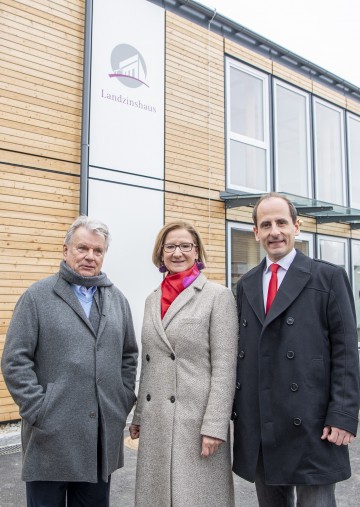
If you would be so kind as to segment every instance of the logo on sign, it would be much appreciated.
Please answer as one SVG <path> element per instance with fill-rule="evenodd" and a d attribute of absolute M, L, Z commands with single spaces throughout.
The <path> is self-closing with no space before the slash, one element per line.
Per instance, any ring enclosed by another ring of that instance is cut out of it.
<path fill-rule="evenodd" d="M 111 78 L 115 78 L 125 86 L 132 88 L 137 88 L 143 86 L 150 87 L 146 82 L 147 70 L 145 60 L 139 51 L 135 48 L 127 44 L 120 44 L 113 48 L 111 55 L 111 61 L 112 73 L 108 75 Z"/>

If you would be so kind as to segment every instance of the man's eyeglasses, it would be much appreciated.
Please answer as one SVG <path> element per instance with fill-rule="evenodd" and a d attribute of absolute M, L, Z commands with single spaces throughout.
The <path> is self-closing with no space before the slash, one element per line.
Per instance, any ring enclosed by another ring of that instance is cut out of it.
<path fill-rule="evenodd" d="M 186 252 L 190 252 L 194 246 L 198 246 L 191 243 L 182 243 L 178 245 L 172 244 L 165 244 L 163 247 L 164 251 L 167 253 L 174 253 L 178 247 L 181 250 L 179 251 L 186 253 Z"/>

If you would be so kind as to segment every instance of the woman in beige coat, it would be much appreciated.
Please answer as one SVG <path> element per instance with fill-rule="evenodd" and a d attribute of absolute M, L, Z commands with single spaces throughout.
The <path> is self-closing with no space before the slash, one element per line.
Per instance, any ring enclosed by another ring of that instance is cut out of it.
<path fill-rule="evenodd" d="M 138 400 L 130 432 L 133 439 L 140 437 L 136 481 L 136 507 L 234 507 L 234 499 L 229 436 L 229 423 L 235 386 L 235 371 L 238 335 L 237 314 L 233 295 L 229 289 L 207 280 L 200 270 L 204 265 L 206 255 L 199 235 L 192 225 L 184 222 L 174 222 L 163 227 L 157 237 L 153 253 L 153 263 L 167 275 L 159 288 L 147 298 L 142 333 L 142 366 Z"/>

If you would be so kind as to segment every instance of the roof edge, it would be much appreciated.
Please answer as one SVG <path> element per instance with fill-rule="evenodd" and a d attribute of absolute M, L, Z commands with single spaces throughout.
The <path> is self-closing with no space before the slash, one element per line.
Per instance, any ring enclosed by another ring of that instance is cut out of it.
<path fill-rule="evenodd" d="M 360 102 L 360 87 L 355 85 L 281 46 L 262 36 L 240 24 L 220 14 L 216 11 L 193 0 L 146 0 L 164 8 L 211 30 L 211 31 L 219 34 L 259 53 L 264 56 L 304 75 L 323 84 L 352 99 Z"/>

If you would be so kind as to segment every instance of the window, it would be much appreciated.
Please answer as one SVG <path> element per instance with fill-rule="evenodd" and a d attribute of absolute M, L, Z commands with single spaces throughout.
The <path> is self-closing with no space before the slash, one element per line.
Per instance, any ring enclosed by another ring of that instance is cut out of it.
<path fill-rule="evenodd" d="M 314 238 L 313 234 L 309 233 L 305 233 L 301 232 L 296 238 L 295 243 L 295 248 L 299 250 L 306 255 L 312 258 L 314 257 Z"/>
<path fill-rule="evenodd" d="M 352 113 L 347 113 L 347 132 L 348 146 L 345 145 L 345 110 L 309 93 L 231 58 L 226 57 L 226 189 L 247 193 L 262 193 L 272 190 L 309 198 L 315 198 L 321 201 L 338 205 L 360 208 L 360 117 Z M 268 94 L 273 83 L 273 95 Z M 270 129 L 270 118 L 272 123 L 275 128 Z"/>
<path fill-rule="evenodd" d="M 227 187 L 250 192 L 265 192 L 270 190 L 269 124 L 268 83 L 268 75 L 256 71 L 233 60 L 227 59 L 226 65 L 227 79 L 226 87 L 227 99 Z"/>
<path fill-rule="evenodd" d="M 229 277 L 228 286 L 232 289 L 234 294 L 236 293 L 236 285 L 240 277 L 258 264 L 265 255 L 265 252 L 261 249 L 260 251 L 260 244 L 255 240 L 253 228 L 250 224 L 229 224 L 228 229 L 229 247 L 230 257 L 228 260 L 228 273 Z"/>
<path fill-rule="evenodd" d="M 312 197 L 311 161 L 310 148 L 309 105 L 309 95 L 291 86 L 285 84 L 275 79 L 274 85 L 275 155 L 275 162 L 276 190 L 280 192 L 285 192 L 306 197 Z"/>
<path fill-rule="evenodd" d="M 344 150 L 344 128 L 343 111 L 339 108 L 318 99 L 314 99 L 314 124 L 315 130 L 314 134 L 315 150 L 316 195 L 318 199 L 328 202 L 341 205 L 346 205 L 346 192 L 345 173 Z"/>
<path fill-rule="evenodd" d="M 319 258 L 337 265 L 342 266 L 348 273 L 348 242 L 346 238 L 342 238 L 329 236 L 322 236 L 318 235 L 318 250 Z"/>
<path fill-rule="evenodd" d="M 259 264 L 262 259 L 266 256 L 266 252 L 256 240 L 253 231 L 253 226 L 249 224 L 241 224 L 233 222 L 229 222 L 227 231 L 229 247 L 228 252 L 228 285 L 236 295 L 236 286 L 240 277 Z M 296 238 L 295 247 L 307 255 L 313 258 L 313 235 L 309 233 L 301 233 Z"/>
<path fill-rule="evenodd" d="M 347 118 L 348 122 L 347 126 L 348 130 L 348 136 L 349 172 L 350 206 L 360 209 L 360 133 L 360 118 L 353 115 L 348 114 Z"/>

